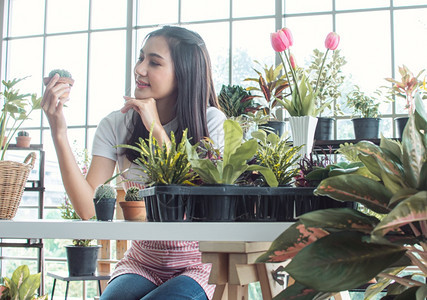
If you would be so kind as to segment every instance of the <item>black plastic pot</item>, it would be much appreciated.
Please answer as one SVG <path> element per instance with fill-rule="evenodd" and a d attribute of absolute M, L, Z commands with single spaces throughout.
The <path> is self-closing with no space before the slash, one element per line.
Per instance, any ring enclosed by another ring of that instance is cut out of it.
<path fill-rule="evenodd" d="M 355 118 L 353 119 L 352 120 L 354 129 L 355 139 L 378 139 L 379 137 L 379 124 L 381 119 L 379 118 Z"/>
<path fill-rule="evenodd" d="M 157 194 L 157 204 L 158 214 L 160 222 L 168 222 L 181 221 L 185 221 L 186 212 L 187 196 L 178 194 L 174 195 L 166 194 Z"/>
<path fill-rule="evenodd" d="M 314 139 L 317 140 L 332 140 L 332 136 L 333 130 L 332 132 L 334 118 L 318 117 L 317 118 L 318 120 L 315 132 Z"/>
<path fill-rule="evenodd" d="M 80 246 L 73 246 L 65 246 L 66 248 L 67 261 L 68 265 L 69 276 L 83 276 L 94 275 L 96 271 L 98 255 L 99 250 L 101 246 L 100 245 L 84 247 Z"/>
<path fill-rule="evenodd" d="M 403 132 L 408 120 L 409 120 L 409 117 L 398 117 L 394 119 L 396 120 L 395 121 L 397 126 L 397 138 L 402 138 Z"/>
<path fill-rule="evenodd" d="M 103 198 L 99 200 L 98 199 L 94 199 L 95 210 L 97 219 L 99 221 L 112 221 L 113 219 L 115 209 L 116 199 L 114 198 Z"/>
<path fill-rule="evenodd" d="M 263 129 L 267 131 L 271 131 L 278 135 L 280 137 L 284 134 L 285 130 L 285 121 L 268 121 L 266 124 L 260 125 L 259 126 L 260 129 Z"/>

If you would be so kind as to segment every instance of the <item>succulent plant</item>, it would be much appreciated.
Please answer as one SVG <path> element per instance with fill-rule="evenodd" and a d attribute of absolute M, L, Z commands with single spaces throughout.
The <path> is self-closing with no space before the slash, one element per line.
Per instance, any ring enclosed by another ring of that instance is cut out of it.
<path fill-rule="evenodd" d="M 104 199 L 109 199 L 116 198 L 117 194 L 115 187 L 112 186 L 112 185 L 104 183 L 98 186 L 95 191 L 95 195 L 94 198 L 99 200 Z"/>
<path fill-rule="evenodd" d="M 137 187 L 130 187 L 126 192 L 125 197 L 125 201 L 142 201 L 142 197 L 139 196 L 139 191 L 141 190 Z"/>
<path fill-rule="evenodd" d="M 17 135 L 20 136 L 29 136 L 29 133 L 26 131 L 19 131 Z"/>
<path fill-rule="evenodd" d="M 66 70 L 62 69 L 54 69 L 49 73 L 48 77 L 52 77 L 56 74 L 59 74 L 61 78 L 62 77 L 65 77 L 72 78 L 72 76 L 70 72 Z"/>

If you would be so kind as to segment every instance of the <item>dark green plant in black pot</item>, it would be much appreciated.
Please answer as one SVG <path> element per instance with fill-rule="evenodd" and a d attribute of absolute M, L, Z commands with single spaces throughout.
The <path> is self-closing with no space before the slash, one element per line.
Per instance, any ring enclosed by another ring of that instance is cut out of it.
<path fill-rule="evenodd" d="M 354 146 L 359 153 L 359 158 L 370 171 L 378 177 L 379 181 L 356 174 L 348 174 L 331 177 L 322 181 L 314 192 L 318 195 L 324 195 L 340 201 L 358 202 L 378 214 L 380 219 L 349 208 L 326 209 L 304 214 L 299 220 L 276 239 L 267 253 L 258 258 L 258 262 L 275 262 L 293 259 L 284 269 L 297 281 L 280 294 L 276 299 L 289 299 L 293 297 L 303 299 L 324 299 L 337 292 L 356 288 L 375 278 L 377 282 L 367 288 L 364 299 L 369 299 L 387 287 L 387 299 L 425 299 L 427 295 L 426 277 L 427 273 L 427 116 L 421 100 L 417 95 L 415 113 L 411 116 L 405 128 L 401 144 L 383 137 L 379 146 L 367 141 L 361 141 Z M 415 272 L 404 273 L 409 266 L 416 268 Z"/>

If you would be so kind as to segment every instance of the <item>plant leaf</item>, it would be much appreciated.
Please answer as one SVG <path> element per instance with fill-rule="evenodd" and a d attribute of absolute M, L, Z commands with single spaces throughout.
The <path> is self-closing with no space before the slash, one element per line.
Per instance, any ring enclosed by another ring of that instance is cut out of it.
<path fill-rule="evenodd" d="M 308 245 L 321 238 L 329 234 L 325 230 L 317 228 L 308 228 L 303 224 L 299 221 L 297 221 L 275 239 L 266 253 L 257 258 L 256 262 L 282 262 L 293 257 L 302 249 Z"/>
<path fill-rule="evenodd" d="M 399 203 L 392 211 L 388 213 L 375 228 L 372 233 L 372 235 L 377 236 L 384 236 L 388 232 L 394 229 L 410 223 L 423 220 L 427 220 L 427 191 L 420 191 L 420 192 Z"/>
<path fill-rule="evenodd" d="M 425 159 L 426 153 L 425 147 L 419 147 L 423 144 L 421 135 L 416 128 L 413 114 L 409 119 L 403 133 L 402 141 L 402 145 L 403 151 L 402 160 L 403 166 L 405 170 L 405 178 L 410 187 L 417 188 L 419 181 L 419 176 L 421 172 L 421 169 Z"/>
<path fill-rule="evenodd" d="M 336 200 L 359 202 L 378 213 L 387 213 L 391 210 L 387 206 L 393 194 L 382 184 L 373 180 L 357 174 L 346 174 L 325 179 L 320 183 L 314 192 L 315 195 L 320 195 L 327 196 Z"/>
<path fill-rule="evenodd" d="M 319 292 L 313 289 L 307 287 L 303 285 L 298 282 L 295 282 L 295 283 L 288 287 L 273 298 L 275 300 L 311 300 L 315 298 L 315 296 L 319 294 Z"/>
<path fill-rule="evenodd" d="M 392 245 L 383 245 L 363 242 L 362 239 L 365 235 L 359 232 L 347 231 L 341 231 L 329 235 L 318 240 L 300 251 L 284 269 L 297 281 L 316 290 L 326 292 L 337 292 L 358 287 L 370 280 L 396 260 L 403 256 L 406 251 L 404 248 Z"/>
<path fill-rule="evenodd" d="M 300 221 L 307 227 L 313 227 L 325 229 L 353 230 L 357 231 L 361 231 L 369 234 L 372 230 L 379 222 L 377 218 L 364 214 L 356 210 L 348 208 L 332 208 L 330 209 L 324 209 L 310 212 L 300 216 Z"/>

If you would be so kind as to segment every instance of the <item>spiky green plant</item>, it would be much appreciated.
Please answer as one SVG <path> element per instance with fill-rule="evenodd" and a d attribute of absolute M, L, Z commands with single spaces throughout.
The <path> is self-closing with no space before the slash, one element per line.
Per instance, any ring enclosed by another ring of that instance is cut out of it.
<path fill-rule="evenodd" d="M 192 185 L 197 175 L 191 170 L 191 166 L 189 162 L 185 146 L 185 142 L 187 141 L 187 130 L 184 130 L 181 141 L 178 144 L 172 131 L 171 133 L 170 144 L 166 145 L 166 142 L 161 146 L 152 134 L 152 129 L 150 132 L 148 140 L 146 141 L 141 138 L 139 140 L 138 147 L 131 145 L 122 144 L 115 147 L 119 147 L 128 148 L 136 151 L 141 155 L 134 162 L 139 166 L 141 171 L 147 175 L 148 179 L 147 184 L 162 184 L 166 185 L 175 184 L 183 184 Z"/>
<path fill-rule="evenodd" d="M 50 71 L 48 77 L 52 77 L 56 74 L 59 74 L 60 77 L 63 77 L 72 78 L 72 76 L 70 72 L 66 70 L 62 69 L 54 69 Z"/>
<path fill-rule="evenodd" d="M 139 196 L 139 191 L 141 190 L 137 187 L 133 186 L 133 187 L 128 188 L 125 195 L 125 201 L 142 201 L 142 197 Z"/>
<path fill-rule="evenodd" d="M 107 183 L 105 183 L 98 186 L 95 191 L 95 195 L 94 198 L 99 200 L 104 199 L 111 199 L 116 198 L 117 194 L 116 188 Z"/>
<path fill-rule="evenodd" d="M 370 299 L 393 282 L 393 288 L 388 288 L 388 298 L 393 299 L 426 299 L 427 293 L 427 117 L 421 98 L 417 94 L 415 112 L 409 119 L 404 131 L 401 144 L 383 137 L 379 146 L 367 141 L 362 141 L 353 146 L 360 152 L 359 157 L 372 174 L 376 175 L 380 181 L 354 174 L 341 175 L 328 178 L 321 182 L 314 193 L 318 195 L 328 196 L 336 200 L 358 202 L 380 215 L 381 219 L 366 214 L 353 209 L 345 208 L 318 210 L 300 216 L 299 220 L 276 239 L 267 253 L 258 258 L 258 262 L 274 262 L 293 259 L 284 269 L 298 282 L 281 293 L 276 299 L 302 299 L 306 297 L 324 299 L 337 292 L 356 288 L 366 283 L 375 277 L 378 282 L 367 289 L 364 299 Z M 409 266 L 419 269 L 414 273 L 409 275 L 401 273 Z"/>
<path fill-rule="evenodd" d="M 284 137 L 280 137 L 274 133 L 267 134 L 264 130 L 259 130 L 255 132 L 252 132 L 252 136 L 260 142 L 256 154 L 257 160 L 260 165 L 271 169 L 274 174 L 275 175 L 279 185 L 285 185 L 291 182 L 297 175 L 299 171 L 297 163 L 300 157 L 298 153 L 302 146 L 294 146 L 289 142 L 289 138 Z"/>

